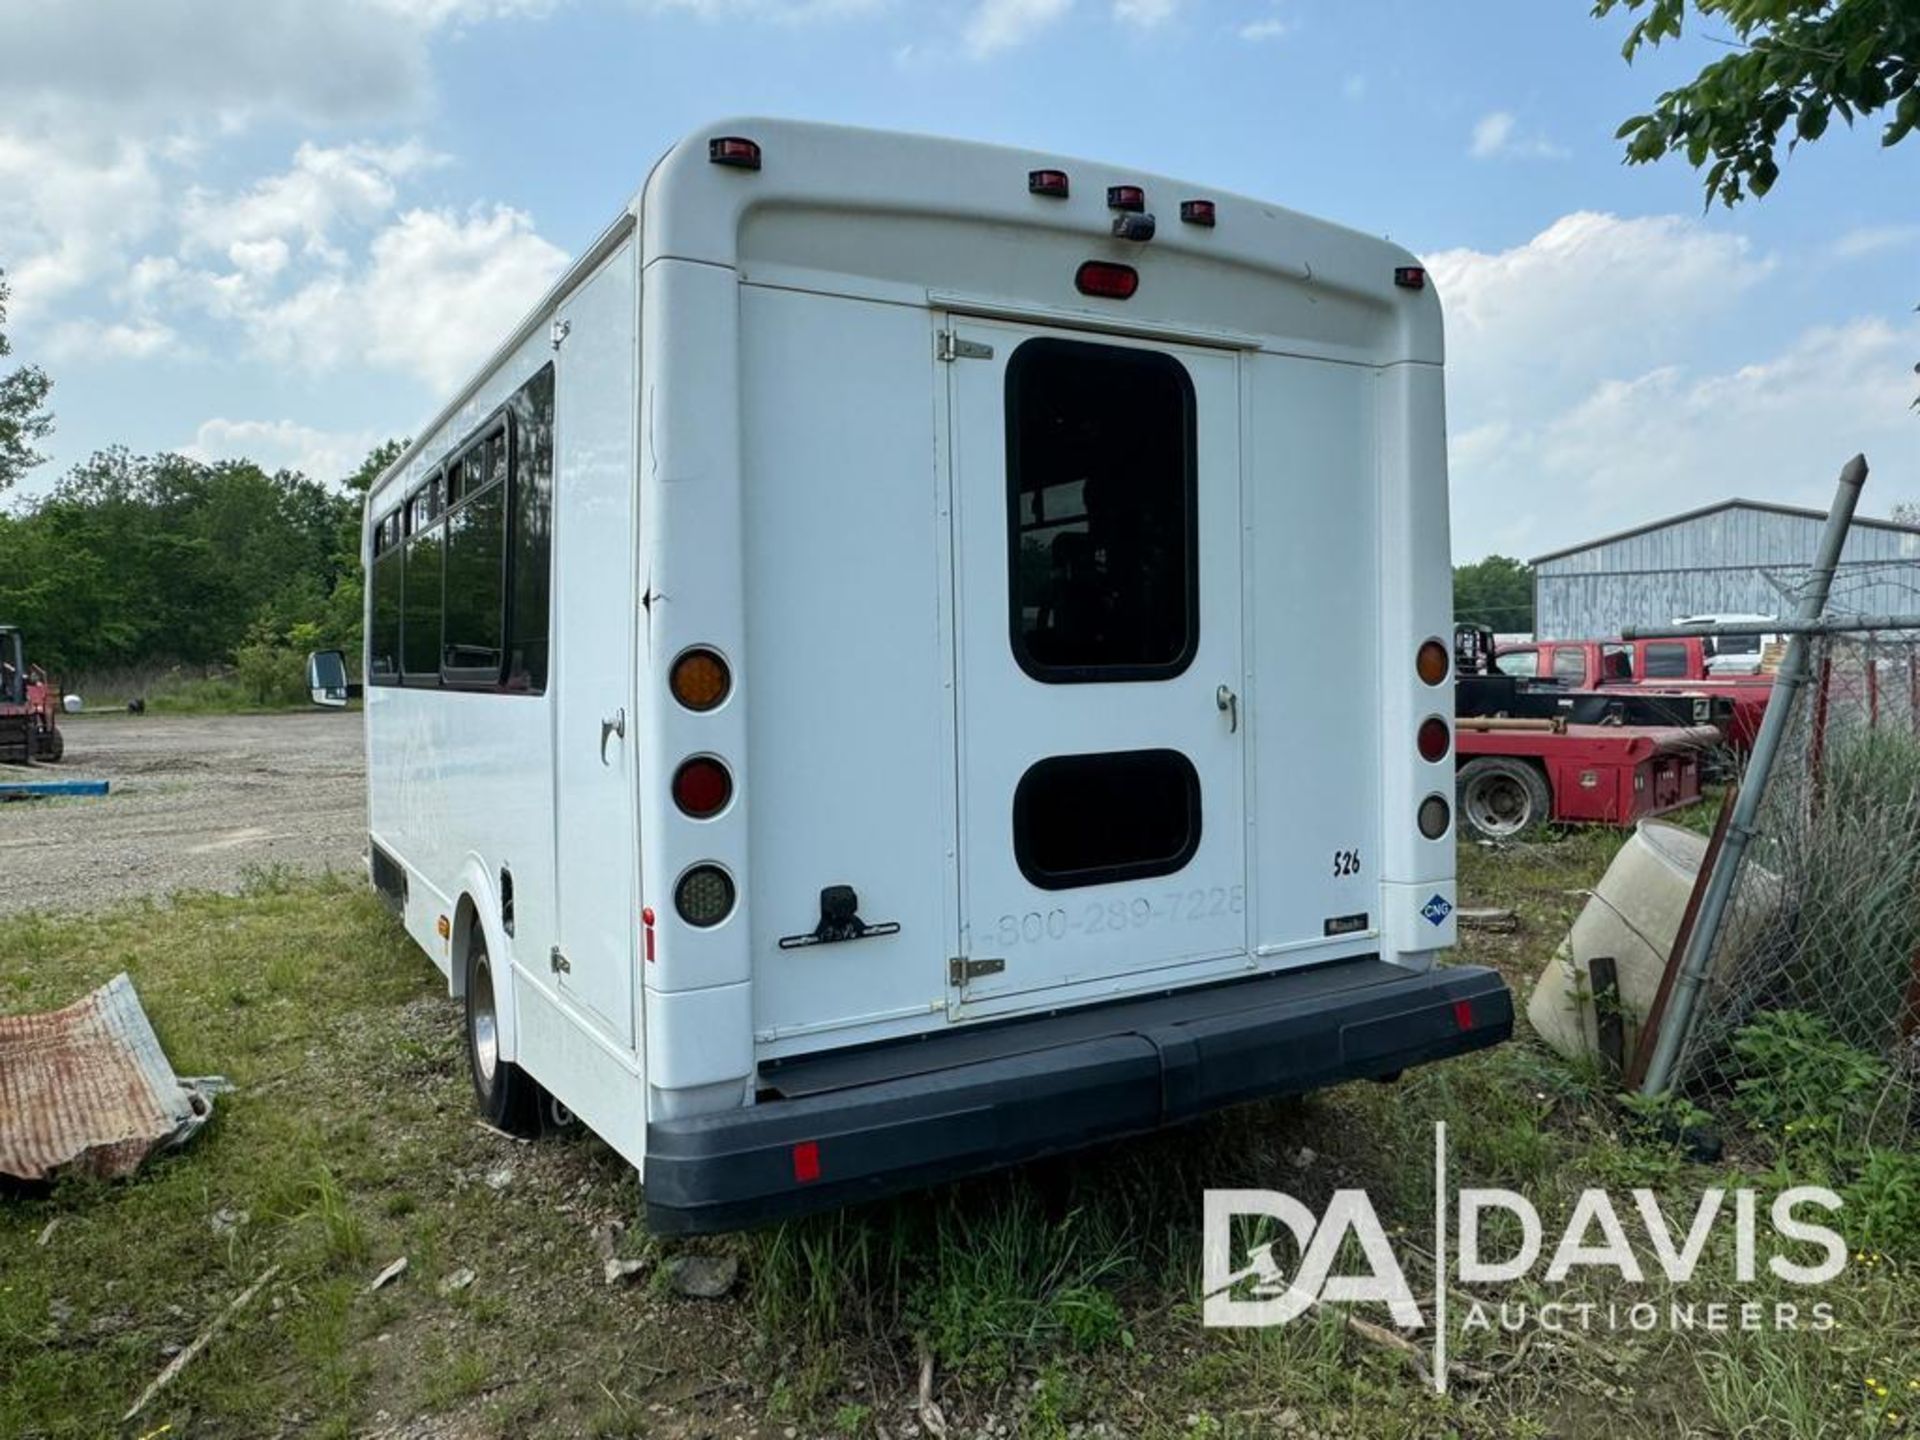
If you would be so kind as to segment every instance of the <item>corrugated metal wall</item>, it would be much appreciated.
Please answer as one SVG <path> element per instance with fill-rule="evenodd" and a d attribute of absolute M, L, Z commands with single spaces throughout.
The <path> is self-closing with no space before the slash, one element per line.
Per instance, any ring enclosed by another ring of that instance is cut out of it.
<path fill-rule="evenodd" d="M 1789 605 L 1762 571 L 1789 582 L 1811 561 L 1824 520 L 1738 506 L 1610 540 L 1540 562 L 1535 566 L 1535 635 L 1552 639 L 1612 636 L 1628 625 L 1664 624 L 1684 614 L 1720 612 L 1782 613 Z M 1834 589 L 1832 608 L 1857 613 L 1920 613 L 1920 532 L 1856 525 L 1850 534 Z"/>

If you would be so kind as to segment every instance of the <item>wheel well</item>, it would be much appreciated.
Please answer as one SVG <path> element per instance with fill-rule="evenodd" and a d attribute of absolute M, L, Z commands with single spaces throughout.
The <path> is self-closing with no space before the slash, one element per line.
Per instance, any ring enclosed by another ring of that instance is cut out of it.
<path fill-rule="evenodd" d="M 456 906 L 449 955 L 449 985 L 451 995 L 457 999 L 465 996 L 467 961 L 472 934 L 479 923 L 477 908 L 470 894 L 462 893 Z"/>

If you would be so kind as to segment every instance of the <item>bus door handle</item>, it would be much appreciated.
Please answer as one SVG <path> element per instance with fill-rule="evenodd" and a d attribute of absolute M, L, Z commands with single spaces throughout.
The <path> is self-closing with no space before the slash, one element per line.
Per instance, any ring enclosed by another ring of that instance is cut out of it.
<path fill-rule="evenodd" d="M 600 732 L 600 758 L 603 765 L 607 763 L 607 743 L 610 736 L 617 736 L 624 740 L 626 731 L 626 720 L 624 707 L 620 707 L 612 718 L 602 718 Z"/>
<path fill-rule="evenodd" d="M 1237 733 L 1238 723 L 1238 709 L 1237 694 L 1228 686 L 1223 684 L 1216 689 L 1216 708 L 1229 717 L 1229 733 Z"/>

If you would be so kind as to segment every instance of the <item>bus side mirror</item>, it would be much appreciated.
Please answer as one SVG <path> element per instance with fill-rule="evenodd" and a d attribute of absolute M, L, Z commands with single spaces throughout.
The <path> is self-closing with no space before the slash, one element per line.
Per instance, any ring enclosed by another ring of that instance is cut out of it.
<path fill-rule="evenodd" d="M 310 652 L 307 659 L 307 681 L 312 701 L 316 705 L 333 708 L 346 707 L 350 694 L 344 654 L 339 649 Z"/>

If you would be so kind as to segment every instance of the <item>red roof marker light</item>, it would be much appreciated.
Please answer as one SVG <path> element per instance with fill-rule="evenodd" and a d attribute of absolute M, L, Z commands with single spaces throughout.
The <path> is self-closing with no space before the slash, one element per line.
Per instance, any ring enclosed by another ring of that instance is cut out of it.
<path fill-rule="evenodd" d="M 1180 208 L 1180 218 L 1183 222 L 1210 228 L 1216 225 L 1216 212 L 1215 201 L 1200 199 L 1181 201 Z"/>
<path fill-rule="evenodd" d="M 709 163 L 756 171 L 761 168 L 762 160 L 761 146 L 749 139 L 729 136 L 712 138 L 709 143 Z"/>
<path fill-rule="evenodd" d="M 1029 193 L 1054 198 L 1068 199 L 1070 192 L 1069 177 L 1065 171 L 1056 169 L 1037 169 L 1029 172 L 1028 185 Z"/>
<path fill-rule="evenodd" d="M 1424 289 L 1426 281 L 1426 273 L 1422 267 L 1414 266 L 1405 266 L 1394 269 L 1394 283 L 1397 287 L 1414 290 Z"/>
<path fill-rule="evenodd" d="M 1131 298 L 1138 288 L 1139 274 L 1133 267 L 1117 263 L 1089 260 L 1080 265 L 1075 278 L 1076 288 L 1080 293 L 1109 299 L 1124 300 Z"/>
<path fill-rule="evenodd" d="M 1131 185 L 1109 186 L 1107 193 L 1107 204 L 1110 209 L 1132 212 L 1144 211 L 1146 202 L 1143 187 Z"/>

